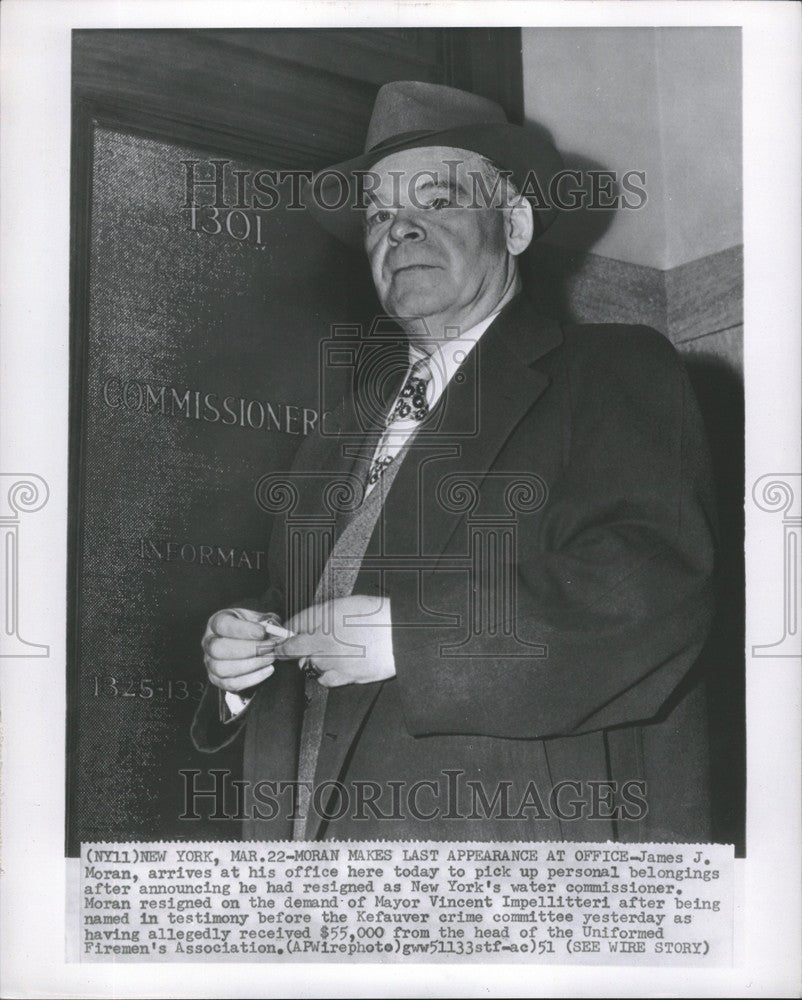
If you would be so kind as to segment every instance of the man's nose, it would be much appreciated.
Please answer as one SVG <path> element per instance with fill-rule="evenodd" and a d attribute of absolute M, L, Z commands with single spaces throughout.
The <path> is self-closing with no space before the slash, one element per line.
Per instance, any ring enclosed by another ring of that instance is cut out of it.
<path fill-rule="evenodd" d="M 408 241 L 419 241 L 425 239 L 425 230 L 418 219 L 407 210 L 403 210 L 397 213 L 389 231 L 389 239 L 393 242 L 398 243 Z"/>

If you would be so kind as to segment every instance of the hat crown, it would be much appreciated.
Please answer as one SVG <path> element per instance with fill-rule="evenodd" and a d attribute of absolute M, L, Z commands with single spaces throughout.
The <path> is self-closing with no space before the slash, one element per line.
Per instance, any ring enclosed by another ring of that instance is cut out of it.
<path fill-rule="evenodd" d="M 395 137 L 414 132 L 424 133 L 442 131 L 462 126 L 507 123 L 507 118 L 501 106 L 489 99 L 456 88 L 417 81 L 394 81 L 381 87 L 377 95 L 365 142 L 365 153 L 387 143 Z"/>

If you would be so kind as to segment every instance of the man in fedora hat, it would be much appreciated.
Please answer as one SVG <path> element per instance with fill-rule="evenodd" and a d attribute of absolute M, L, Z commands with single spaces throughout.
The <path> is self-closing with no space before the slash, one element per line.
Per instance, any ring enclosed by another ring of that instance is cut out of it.
<path fill-rule="evenodd" d="M 279 520 L 270 539 L 270 588 L 260 599 L 212 615 L 202 642 L 210 684 L 192 726 L 196 746 L 212 751 L 244 733 L 245 836 L 254 839 L 368 839 L 704 841 L 710 836 L 704 694 L 696 666 L 712 617 L 713 501 L 703 429 L 685 372 L 667 340 L 644 327 L 560 325 L 537 314 L 522 292 L 517 259 L 554 218 L 554 207 L 527 199 L 533 175 L 541 192 L 561 166 L 554 148 L 508 121 L 495 103 L 463 91 L 417 82 L 396 82 L 379 90 L 363 155 L 316 176 L 306 203 L 324 228 L 367 253 L 380 303 L 402 330 L 403 352 L 394 339 L 365 341 L 351 394 L 297 456 L 292 476 L 313 473 L 350 488 L 351 501 L 337 512 L 333 549 L 323 551 L 323 570 L 306 577 Z M 324 517 L 322 501 L 311 493 L 298 499 L 311 519 Z"/>

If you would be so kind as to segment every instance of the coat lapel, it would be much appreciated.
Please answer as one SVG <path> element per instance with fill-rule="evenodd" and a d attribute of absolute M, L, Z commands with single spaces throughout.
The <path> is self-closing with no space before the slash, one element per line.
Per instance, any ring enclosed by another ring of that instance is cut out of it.
<path fill-rule="evenodd" d="M 432 560 L 443 552 L 462 519 L 454 512 L 453 496 L 462 482 L 479 489 L 503 445 L 549 384 L 549 377 L 536 367 L 536 361 L 562 343 L 562 331 L 557 323 L 538 316 L 521 294 L 502 311 L 477 344 L 460 371 L 464 378 L 453 378 L 423 429 L 419 432 L 387 496 L 381 520 L 383 537 L 374 539 L 369 551 L 387 555 L 423 555 Z"/>

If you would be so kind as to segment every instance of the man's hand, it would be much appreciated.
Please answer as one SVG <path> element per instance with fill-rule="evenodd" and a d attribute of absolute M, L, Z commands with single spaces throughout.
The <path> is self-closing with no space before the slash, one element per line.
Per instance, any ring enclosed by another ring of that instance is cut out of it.
<path fill-rule="evenodd" d="M 210 682 L 222 690 L 235 693 L 256 685 L 273 674 L 275 657 L 274 648 L 279 640 L 267 634 L 259 620 L 268 617 L 261 613 L 244 609 L 227 609 L 216 613 L 210 618 L 201 644 L 204 652 L 204 661 Z M 279 623 L 278 617 L 272 614 L 269 619 Z"/>
<path fill-rule="evenodd" d="M 390 600 L 386 598 L 354 595 L 309 607 L 286 623 L 286 627 L 297 634 L 275 645 L 276 659 L 298 659 L 312 665 L 319 674 L 318 681 L 325 688 L 382 681 L 396 675 L 391 636 Z"/>

